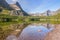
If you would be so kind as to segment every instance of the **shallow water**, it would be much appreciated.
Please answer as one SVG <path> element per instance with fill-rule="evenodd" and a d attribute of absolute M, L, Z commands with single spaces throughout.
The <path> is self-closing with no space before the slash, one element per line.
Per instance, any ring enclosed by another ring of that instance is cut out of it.
<path fill-rule="evenodd" d="M 34 25 L 31 25 L 27 26 L 22 32 L 20 36 L 19 34 L 18 40 L 44 40 L 45 36 L 46 38 L 47 33 L 51 31 L 51 28 L 49 29 L 44 26 L 38 26 Z"/>

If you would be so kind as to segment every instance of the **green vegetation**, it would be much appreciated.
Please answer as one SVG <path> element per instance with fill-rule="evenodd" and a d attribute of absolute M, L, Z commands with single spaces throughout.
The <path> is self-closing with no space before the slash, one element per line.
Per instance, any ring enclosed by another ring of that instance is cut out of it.
<path fill-rule="evenodd" d="M 5 40 L 5 38 L 14 30 L 12 30 L 7 27 L 6 28 L 6 29 L 1 27 L 0 25 L 0 40 Z"/>
<path fill-rule="evenodd" d="M 15 23 L 27 23 L 40 22 L 44 22 L 42 23 L 47 22 L 56 24 L 57 22 L 59 25 L 60 21 L 60 13 L 56 14 L 58 15 L 50 16 L 40 16 L 42 17 L 36 16 L 13 16 L 6 14 L 0 14 L 0 24 L 5 24 L 3 23 L 8 24 L 9 24 L 12 23 L 10 24 Z"/>

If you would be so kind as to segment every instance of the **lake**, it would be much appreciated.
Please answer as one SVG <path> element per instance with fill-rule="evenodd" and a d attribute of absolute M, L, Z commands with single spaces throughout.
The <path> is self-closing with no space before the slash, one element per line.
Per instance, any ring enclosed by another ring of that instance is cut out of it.
<path fill-rule="evenodd" d="M 8 40 L 44 40 L 48 33 L 52 31 L 53 29 L 54 31 L 54 25 L 48 24 L 43 24 L 40 23 L 36 24 L 30 24 L 28 25 L 23 29 L 22 30 L 18 36 L 17 38 L 15 35 L 10 35 L 5 39 Z"/>

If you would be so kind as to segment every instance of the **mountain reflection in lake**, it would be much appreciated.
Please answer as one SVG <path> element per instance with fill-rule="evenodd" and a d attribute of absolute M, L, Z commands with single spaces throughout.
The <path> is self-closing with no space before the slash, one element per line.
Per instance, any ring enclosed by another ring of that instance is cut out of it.
<path fill-rule="evenodd" d="M 19 34 L 18 40 L 44 40 L 45 36 L 46 38 L 47 33 L 51 31 L 52 29 L 53 28 L 48 29 L 48 28 L 44 26 L 34 25 L 30 25 L 24 29 L 21 34 L 20 36 Z"/>

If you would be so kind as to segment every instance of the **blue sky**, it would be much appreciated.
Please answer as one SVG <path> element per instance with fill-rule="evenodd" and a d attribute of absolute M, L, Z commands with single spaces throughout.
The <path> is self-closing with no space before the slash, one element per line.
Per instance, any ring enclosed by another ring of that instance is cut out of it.
<path fill-rule="evenodd" d="M 18 1 L 23 9 L 24 10 L 29 13 L 29 12 L 34 13 L 38 13 L 36 12 L 41 13 L 47 11 L 45 10 L 50 10 L 54 11 L 60 8 L 60 0 L 8 0 L 6 1 L 10 4 L 16 3 L 14 2 Z"/>

